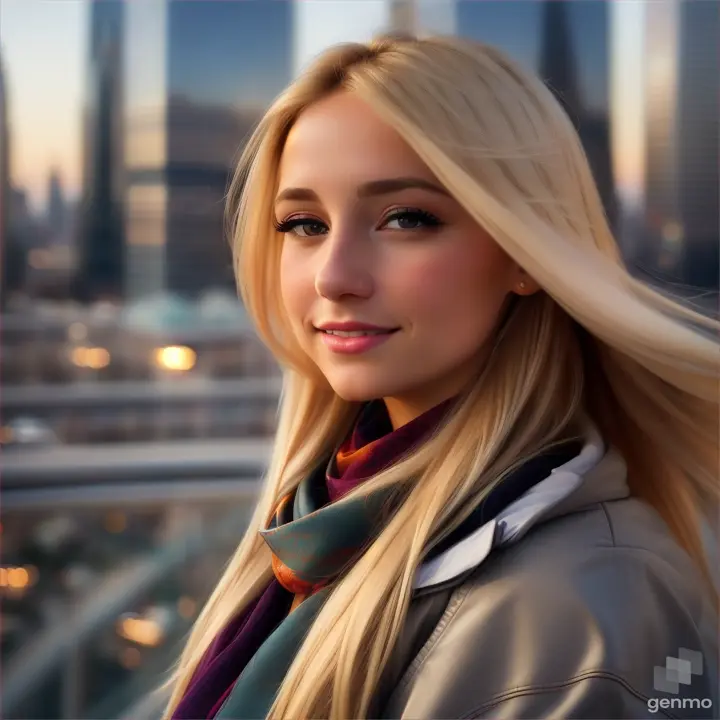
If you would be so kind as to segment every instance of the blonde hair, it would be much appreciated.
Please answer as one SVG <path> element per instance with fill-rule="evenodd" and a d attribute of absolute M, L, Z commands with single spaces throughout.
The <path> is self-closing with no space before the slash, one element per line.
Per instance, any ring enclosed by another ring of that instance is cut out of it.
<path fill-rule="evenodd" d="M 165 717 L 171 717 L 208 645 L 229 620 L 255 598 L 272 577 L 269 550 L 257 533 L 282 495 L 289 491 L 343 439 L 359 408 L 339 398 L 296 344 L 277 293 L 282 237 L 273 229 L 273 202 L 277 187 L 277 169 L 286 135 L 301 111 L 337 90 L 355 93 L 405 139 L 457 200 L 545 290 L 517 300 L 493 343 L 492 352 L 455 410 L 435 436 L 415 452 L 353 491 L 352 497 L 386 485 L 396 486 L 403 501 L 367 550 L 338 578 L 283 682 L 269 718 L 365 718 L 381 674 L 399 634 L 410 600 L 413 575 L 428 549 L 458 525 L 498 478 L 519 460 L 570 434 L 581 415 L 589 414 L 609 442 L 618 446 L 628 461 L 631 492 L 653 504 L 700 568 L 706 570 L 699 530 L 700 509 L 715 507 L 718 433 L 718 323 L 647 288 L 627 272 L 608 224 L 584 153 L 573 126 L 545 85 L 492 47 L 455 38 L 382 37 L 370 43 L 341 45 L 324 53 L 270 108 L 244 150 L 229 197 L 239 287 L 260 335 L 284 368 L 284 385 L 274 448 L 258 504 L 247 532 L 196 623 L 170 683 L 175 686 Z"/>

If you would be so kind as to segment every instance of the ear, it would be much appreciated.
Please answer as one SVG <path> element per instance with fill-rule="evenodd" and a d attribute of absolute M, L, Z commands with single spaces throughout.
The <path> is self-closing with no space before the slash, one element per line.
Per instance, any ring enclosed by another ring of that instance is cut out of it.
<path fill-rule="evenodd" d="M 540 287 L 538 283 L 527 274 L 522 268 L 518 268 L 511 291 L 520 296 L 527 296 L 532 295 L 540 291 Z"/>

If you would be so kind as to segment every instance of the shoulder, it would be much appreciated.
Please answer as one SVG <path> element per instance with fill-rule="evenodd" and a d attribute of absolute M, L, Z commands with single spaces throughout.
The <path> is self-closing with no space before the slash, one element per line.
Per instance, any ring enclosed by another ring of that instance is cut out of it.
<path fill-rule="evenodd" d="M 455 592 L 440 623 L 411 666 L 401 687 L 402 702 L 417 703 L 421 715 L 441 717 L 648 717 L 648 703 L 660 698 L 676 699 L 689 689 L 691 697 L 714 697 L 713 688 L 716 628 L 699 576 L 656 514 L 647 505 L 633 499 L 602 504 L 541 524 L 516 545 L 492 556 Z M 657 690 L 656 667 L 665 667 L 669 657 L 679 657 L 683 648 L 704 658 L 703 675 L 692 674 L 692 686 L 682 685 L 678 694 L 667 695 Z"/>
<path fill-rule="evenodd" d="M 686 552 L 681 548 L 657 513 L 645 503 L 632 497 L 620 500 L 598 503 L 582 511 L 555 518 L 536 527 L 520 542 L 492 556 L 488 564 L 480 567 L 465 583 L 468 594 L 483 593 L 488 584 L 501 587 L 504 594 L 518 602 L 529 602 L 529 590 L 541 597 L 553 597 L 553 603 L 580 604 L 588 610 L 601 609 L 607 614 L 610 600 L 620 601 L 609 611 L 625 617 L 640 612 L 650 621 L 643 601 L 664 596 L 669 604 L 682 606 L 689 617 L 697 618 L 704 612 L 708 600 L 700 574 Z M 622 619 L 613 617 L 614 628 Z"/>

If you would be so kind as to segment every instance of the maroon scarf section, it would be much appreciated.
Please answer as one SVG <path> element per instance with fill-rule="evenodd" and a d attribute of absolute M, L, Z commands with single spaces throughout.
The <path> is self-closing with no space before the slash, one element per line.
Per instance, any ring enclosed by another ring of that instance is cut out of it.
<path fill-rule="evenodd" d="M 198 720 L 215 716 L 241 672 L 265 640 L 287 615 L 293 597 L 274 579 L 260 596 L 237 617 L 226 626 L 209 647 L 194 674 L 188 689 L 173 715 L 173 720 Z"/>
<path fill-rule="evenodd" d="M 383 400 L 375 400 L 365 406 L 360 414 L 352 432 L 340 447 L 329 466 L 327 476 L 327 484 L 330 502 L 334 502 L 352 490 L 363 481 L 389 467 L 408 451 L 427 438 L 443 419 L 455 403 L 453 398 L 439 404 L 394 431 Z"/>
<path fill-rule="evenodd" d="M 196 670 L 185 694 L 173 715 L 173 720 L 196 720 L 215 717 L 238 678 L 257 650 L 289 613 L 293 596 L 274 578 L 260 596 L 224 628 L 209 647 Z M 452 406 L 453 400 L 445 401 L 400 428 L 393 430 L 384 402 L 376 399 L 363 408 L 353 429 L 329 464 L 326 477 L 329 501 L 335 502 L 356 487 L 359 483 L 386 468 L 429 435 L 436 427 Z"/>

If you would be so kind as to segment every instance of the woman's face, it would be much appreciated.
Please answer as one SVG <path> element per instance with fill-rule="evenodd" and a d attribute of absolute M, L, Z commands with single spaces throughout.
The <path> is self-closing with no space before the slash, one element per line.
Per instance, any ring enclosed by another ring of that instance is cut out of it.
<path fill-rule="evenodd" d="M 384 397 L 395 428 L 458 392 L 478 367 L 485 344 L 497 323 L 507 295 L 529 279 L 444 188 L 404 140 L 359 99 L 345 92 L 330 96 L 304 112 L 292 128 L 283 151 L 274 216 L 284 236 L 281 265 L 281 289 L 284 306 L 300 344 L 340 396 L 351 402 Z"/>

